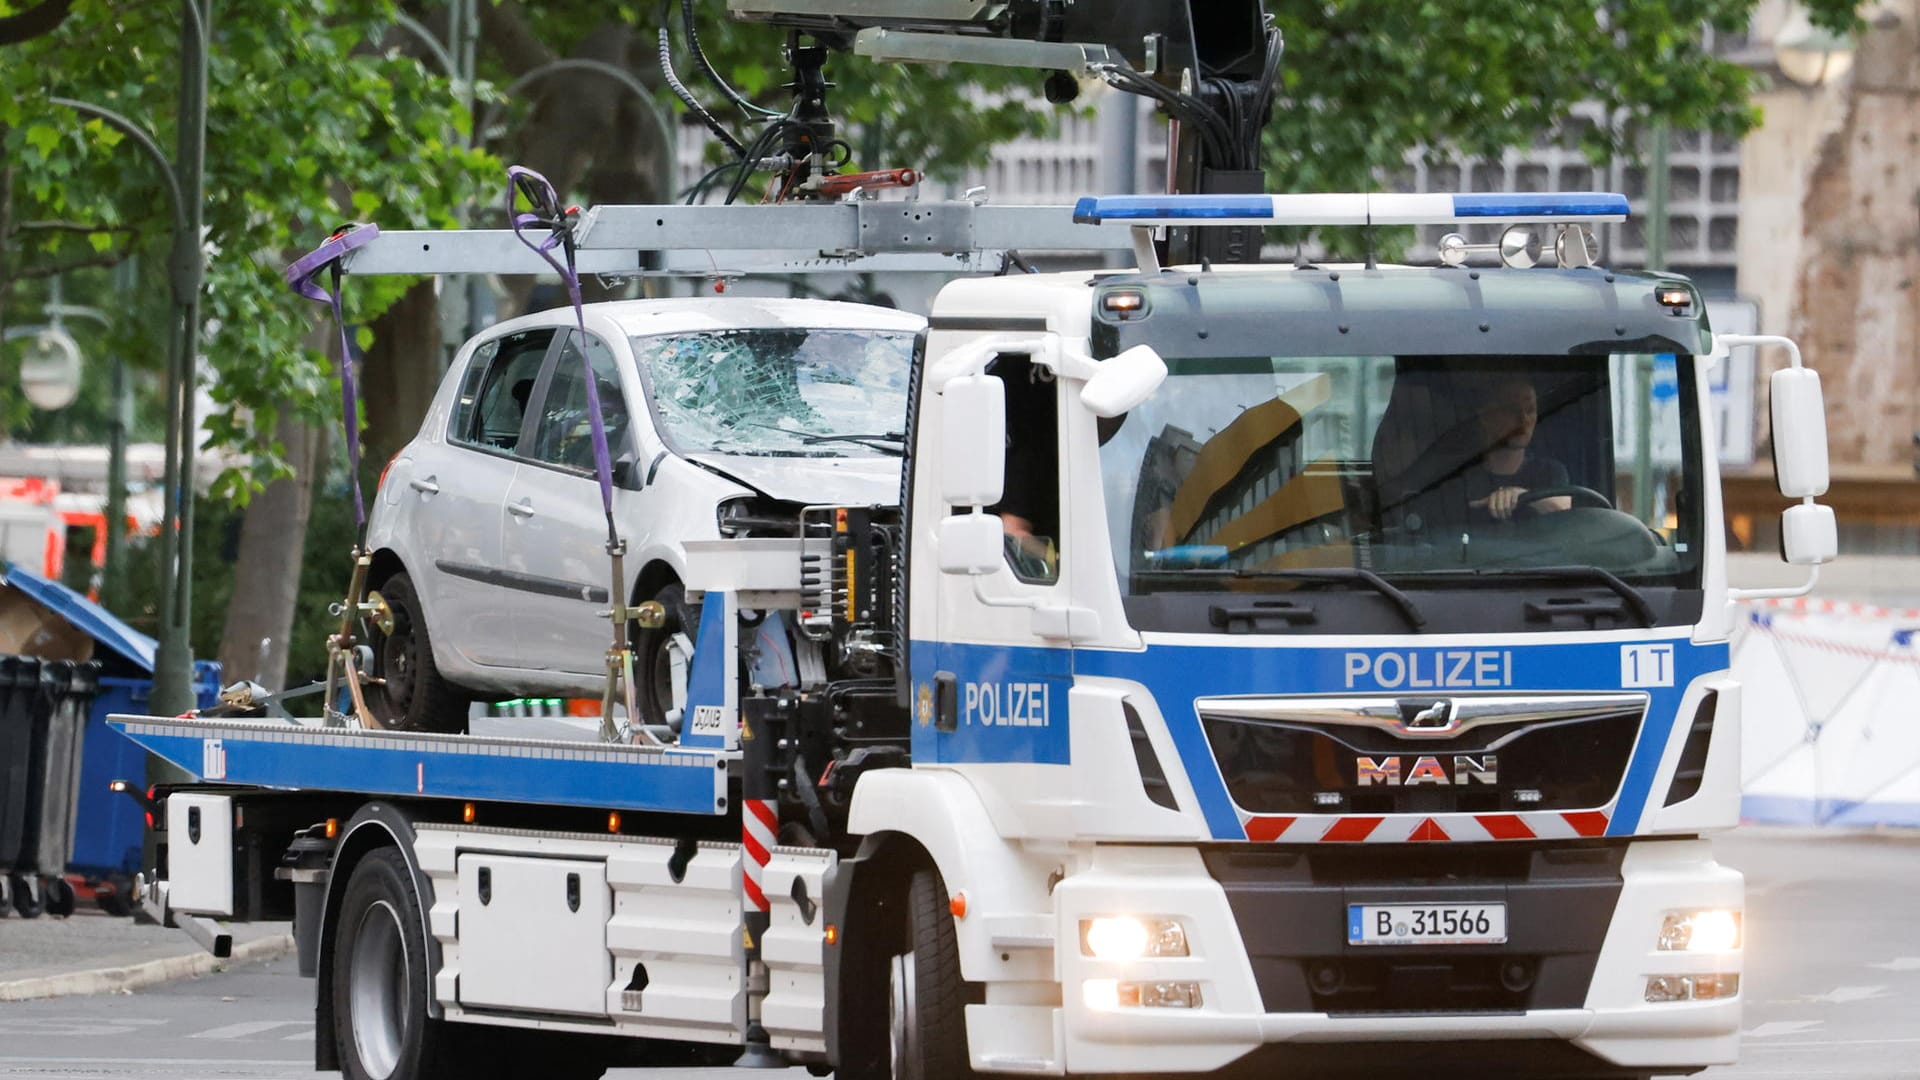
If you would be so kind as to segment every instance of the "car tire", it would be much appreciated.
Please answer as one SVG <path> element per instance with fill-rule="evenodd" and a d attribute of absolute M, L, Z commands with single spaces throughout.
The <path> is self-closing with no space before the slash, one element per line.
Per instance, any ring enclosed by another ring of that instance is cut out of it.
<path fill-rule="evenodd" d="M 635 693 L 641 723 L 645 725 L 668 725 L 668 710 L 673 709 L 669 646 L 675 635 L 685 633 L 690 640 L 698 640 L 699 611 L 686 602 L 684 587 L 678 583 L 670 583 L 659 590 L 653 598 L 666 612 L 664 626 L 656 629 L 639 629 L 634 639 L 636 682 Z"/>
<path fill-rule="evenodd" d="M 901 950 L 890 959 L 888 970 L 888 1022 L 893 1080 L 964 1080 L 971 1075 L 964 1008 L 970 999 L 961 971 L 954 919 L 938 873 L 928 867 L 915 871 L 910 884 Z"/>
<path fill-rule="evenodd" d="M 376 720 L 388 729 L 460 733 L 466 729 L 466 697 L 440 674 L 434 660 L 432 641 L 416 592 L 409 576 L 403 572 L 391 576 L 378 588 L 391 613 L 393 630 L 390 634 L 374 629 L 371 634 L 374 659 L 372 674 L 384 681 L 372 686 L 366 701 Z"/>

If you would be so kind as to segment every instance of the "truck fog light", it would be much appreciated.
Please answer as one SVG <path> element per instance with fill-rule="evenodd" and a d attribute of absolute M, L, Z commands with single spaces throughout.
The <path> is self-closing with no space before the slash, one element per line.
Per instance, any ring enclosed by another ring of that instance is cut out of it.
<path fill-rule="evenodd" d="M 1691 981 L 1686 977 L 1677 975 L 1649 976 L 1644 999 L 1649 1003 L 1658 1003 L 1690 1000 L 1692 993 Z"/>
<path fill-rule="evenodd" d="M 1182 957 L 1190 955 L 1183 927 L 1178 921 L 1167 919 L 1142 919 L 1126 916 L 1114 916 L 1081 920 L 1082 954 L 1106 961 L 1125 961 L 1147 957 Z"/>
<path fill-rule="evenodd" d="M 1148 982 L 1137 984 L 1138 1004 L 1143 1007 L 1197 1009 L 1204 1003 L 1198 982 L 1186 981 L 1166 982 Z"/>
<path fill-rule="evenodd" d="M 1735 997 L 1739 993 L 1740 976 L 1736 974 L 1706 974 L 1702 975 L 1657 975 L 1648 978 L 1645 999 L 1649 1003 L 1658 1003 L 1694 1000 L 1717 1000 Z"/>
<path fill-rule="evenodd" d="M 1741 912 L 1727 909 L 1705 909 L 1701 910 L 1671 912 L 1666 916 L 1658 940 L 1660 951 L 1727 952 L 1739 949 L 1742 943 Z"/>

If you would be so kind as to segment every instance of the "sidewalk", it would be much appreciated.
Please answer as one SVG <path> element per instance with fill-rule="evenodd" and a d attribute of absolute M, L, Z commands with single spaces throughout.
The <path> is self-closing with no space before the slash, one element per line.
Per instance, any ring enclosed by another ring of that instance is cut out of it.
<path fill-rule="evenodd" d="M 130 991 L 173 979 L 203 975 L 238 964 L 283 954 L 293 950 L 288 923 L 234 924 L 232 958 L 214 958 L 183 931 L 111 916 L 84 906 L 69 919 L 0 917 L 0 1003 L 58 996 Z"/>

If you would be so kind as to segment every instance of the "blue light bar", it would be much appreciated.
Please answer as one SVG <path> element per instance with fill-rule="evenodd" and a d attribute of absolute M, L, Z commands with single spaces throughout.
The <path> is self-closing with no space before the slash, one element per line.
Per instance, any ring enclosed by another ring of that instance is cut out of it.
<path fill-rule="evenodd" d="M 1629 210 L 1628 199 L 1622 194 L 1599 192 L 1572 192 L 1568 193 L 1507 194 L 1457 194 L 1452 196 L 1455 214 L 1460 218 L 1483 219 L 1549 218 L 1559 220 L 1599 218 L 1624 219 Z"/>
<path fill-rule="evenodd" d="M 1601 192 L 1564 193 L 1446 194 L 1347 193 L 1256 195 L 1119 195 L 1081 198 L 1075 206 L 1073 221 L 1086 224 L 1123 223 L 1132 225 L 1253 223 L 1278 226 L 1377 225 L 1435 224 L 1487 220 L 1527 220 L 1559 222 L 1624 220 L 1629 210 L 1625 196 Z"/>

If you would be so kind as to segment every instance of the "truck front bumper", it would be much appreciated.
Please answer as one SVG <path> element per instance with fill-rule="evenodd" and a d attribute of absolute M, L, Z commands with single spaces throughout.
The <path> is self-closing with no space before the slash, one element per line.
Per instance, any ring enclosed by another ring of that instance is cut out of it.
<path fill-rule="evenodd" d="M 1270 848 L 1101 847 L 1090 870 L 1069 876 L 1055 891 L 1061 1002 L 1047 1024 L 1026 1004 L 970 1006 L 969 1035 L 978 1068 L 1075 1073 L 1204 1073 L 1234 1064 L 1298 1059 L 1326 1076 L 1329 1063 L 1365 1070 L 1454 1043 L 1463 1064 L 1523 1063 L 1552 1069 L 1567 1061 L 1585 1073 L 1682 1070 L 1734 1060 L 1741 1013 L 1737 989 L 1723 977 L 1740 974 L 1740 950 L 1710 953 L 1664 950 L 1659 941 L 1670 914 L 1705 909 L 1741 909 L 1741 875 L 1716 863 L 1705 840 L 1650 840 L 1572 850 L 1428 845 L 1385 845 L 1328 856 Z M 1348 946 L 1346 903 L 1480 901 L 1497 898 L 1508 906 L 1508 941 L 1500 946 Z M 1116 914 L 1180 923 L 1188 954 L 1122 962 L 1095 959 L 1081 941 L 1082 921 Z M 1649 1000 L 1650 979 L 1665 989 L 1701 983 L 1727 995 L 1710 1000 Z"/>

